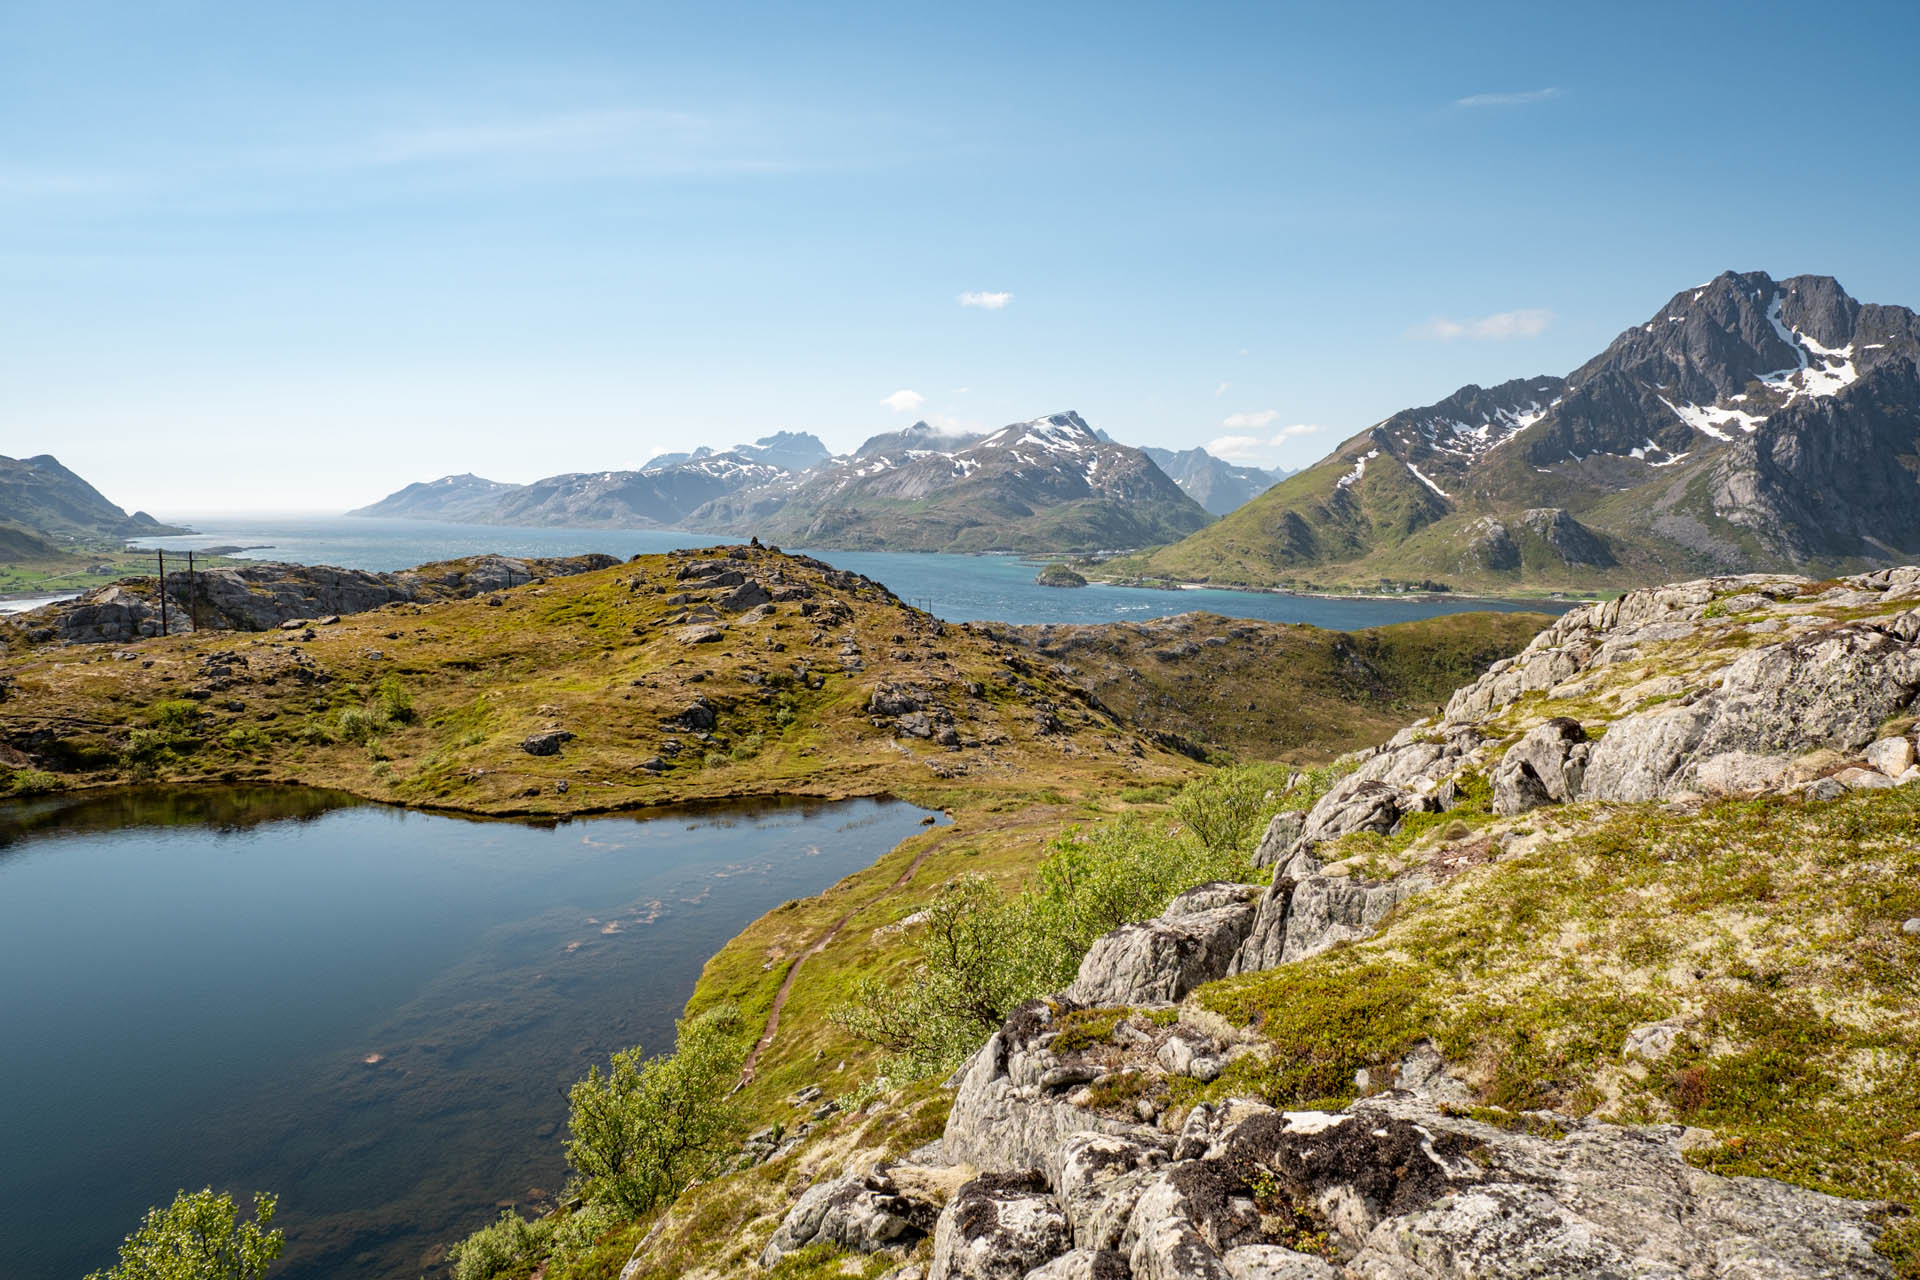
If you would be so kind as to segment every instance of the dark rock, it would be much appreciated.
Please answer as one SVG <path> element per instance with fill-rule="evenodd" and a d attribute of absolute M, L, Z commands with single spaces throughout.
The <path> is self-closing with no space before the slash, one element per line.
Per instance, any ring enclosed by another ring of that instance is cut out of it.
<path fill-rule="evenodd" d="M 541 756 L 551 756 L 559 754 L 563 744 L 574 739 L 576 735 L 567 730 L 547 730 L 528 736 L 522 743 L 522 749 L 530 755 Z"/>

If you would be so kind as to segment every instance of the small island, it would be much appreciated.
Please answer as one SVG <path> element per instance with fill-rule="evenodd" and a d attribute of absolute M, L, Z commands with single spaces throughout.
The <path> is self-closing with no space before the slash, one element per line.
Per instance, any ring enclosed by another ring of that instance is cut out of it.
<path fill-rule="evenodd" d="M 1040 586 L 1065 588 L 1079 588 L 1088 586 L 1087 579 L 1064 563 L 1057 562 L 1046 565 L 1036 577 L 1035 582 Z"/>

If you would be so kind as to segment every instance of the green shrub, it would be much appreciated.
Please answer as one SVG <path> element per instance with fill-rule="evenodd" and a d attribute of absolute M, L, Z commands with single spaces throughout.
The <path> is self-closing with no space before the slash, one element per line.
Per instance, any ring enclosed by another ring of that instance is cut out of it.
<path fill-rule="evenodd" d="M 377 685 L 371 709 L 388 724 L 412 724 L 416 717 L 411 694 L 395 675 L 387 674 Z"/>
<path fill-rule="evenodd" d="M 139 1228 L 122 1242 L 115 1267 L 91 1273 L 87 1280 L 259 1280 L 284 1249 L 284 1232 L 269 1229 L 277 1207 L 276 1197 L 262 1192 L 254 1196 L 254 1222 L 240 1222 L 233 1196 L 206 1188 L 194 1193 L 178 1192 L 170 1207 L 150 1209 Z"/>
<path fill-rule="evenodd" d="M 9 771 L 0 779 L 0 789 L 17 796 L 29 796 L 53 793 L 64 789 L 65 783 L 57 775 L 34 769 L 29 768 Z"/>
<path fill-rule="evenodd" d="M 905 982 L 863 978 L 830 1017 L 847 1032 L 885 1048 L 895 1057 L 885 1068 L 891 1078 L 911 1080 L 949 1072 L 999 1026 L 1013 1006 L 1069 985 L 1091 943 L 1119 925 L 1156 916 L 1177 893 L 1210 880 L 1251 880 L 1250 843 L 1212 850 L 1187 834 L 1168 835 L 1138 816 L 1127 815 L 1087 828 L 1075 828 L 1053 842 L 1030 889 L 1014 895 L 985 880 L 969 876 L 948 884 L 926 909 L 927 919 L 916 939 L 916 964 Z"/>
<path fill-rule="evenodd" d="M 454 1280 L 489 1280 L 518 1271 L 528 1272 L 545 1253 L 552 1228 L 547 1220 L 528 1222 L 512 1209 L 506 1209 L 496 1222 L 471 1234 L 463 1241 L 453 1246 L 449 1253 Z"/>
<path fill-rule="evenodd" d="M 385 719 L 376 711 L 369 707 L 352 706 L 340 708 L 334 716 L 334 730 L 339 740 L 360 744 L 367 743 L 377 736 L 386 725 Z"/>
<path fill-rule="evenodd" d="M 596 1067 L 570 1090 L 568 1160 L 583 1178 L 587 1196 L 634 1217 L 674 1200 L 691 1182 L 712 1172 L 732 1147 L 738 1120 L 727 1093 L 744 1057 L 741 1017 L 731 1005 L 720 1005 L 678 1025 L 675 1052 L 648 1060 L 638 1046 L 615 1054 L 604 1078 Z"/>

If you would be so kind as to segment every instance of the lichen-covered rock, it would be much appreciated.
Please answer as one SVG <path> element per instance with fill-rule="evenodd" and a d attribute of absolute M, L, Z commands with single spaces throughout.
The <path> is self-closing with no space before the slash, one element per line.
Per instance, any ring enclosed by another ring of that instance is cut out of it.
<path fill-rule="evenodd" d="M 1200 984 L 1225 976 L 1255 917 L 1255 908 L 1249 900 L 1258 891 L 1249 886 L 1203 886 L 1204 897 L 1196 898 L 1194 890 L 1174 901 L 1165 915 L 1142 923 L 1124 925 L 1097 940 L 1082 961 L 1077 978 L 1066 993 L 1070 999 L 1086 1005 L 1123 1005 L 1176 1002 Z M 1219 904 L 1191 910 L 1202 901 Z"/>
<path fill-rule="evenodd" d="M 1341 942 L 1355 940 L 1373 933 L 1396 906 L 1432 885 L 1425 875 L 1413 874 L 1380 883 L 1312 874 L 1296 882 L 1278 876 L 1261 901 L 1245 941 L 1230 963 L 1230 974 L 1256 972 L 1319 953 Z"/>
<path fill-rule="evenodd" d="M 1050 1184 L 1068 1217 L 1075 1245 L 1084 1250 L 1109 1251 L 1117 1248 L 1140 1193 L 1153 1174 L 1167 1160 L 1167 1143 L 1145 1142 L 1110 1134 L 1082 1131 L 1071 1135 L 1057 1147 L 1047 1171 Z"/>
<path fill-rule="evenodd" d="M 1076 1248 L 1028 1273 L 1025 1280 L 1129 1280 L 1130 1273 L 1123 1255 L 1113 1252 Z"/>
<path fill-rule="evenodd" d="M 1322 1258 L 1273 1245 L 1249 1245 L 1227 1251 L 1221 1258 L 1223 1269 L 1232 1280 L 1339 1280 L 1339 1272 Z"/>
<path fill-rule="evenodd" d="M 1303 832 L 1306 814 L 1302 811 L 1290 810 L 1274 815 L 1250 859 L 1255 867 L 1267 867 L 1276 865 L 1285 857 Z"/>
<path fill-rule="evenodd" d="M 1495 812 L 1509 817 L 1549 803 L 1567 803 L 1579 795 L 1591 749 L 1586 732 L 1578 722 L 1566 717 L 1554 717 L 1526 733 L 1505 755 L 1493 778 L 1493 807 Z"/>
<path fill-rule="evenodd" d="M 1023 1280 L 1031 1272 L 1071 1248 L 1070 1228 L 1065 1215 L 1037 1172 L 984 1174 L 961 1187 L 936 1221 L 930 1280 Z"/>
<path fill-rule="evenodd" d="M 852 1173 L 809 1187 L 795 1203 L 759 1257 L 761 1267 L 773 1267 L 783 1256 L 816 1242 L 835 1245 L 856 1252 L 871 1253 L 888 1247 L 912 1243 L 932 1229 L 940 1208 L 931 1202 L 906 1195 L 893 1177 L 891 1167 L 883 1163 L 868 1173 Z"/>
<path fill-rule="evenodd" d="M 955 1076 L 956 1095 L 943 1140 L 947 1158 L 983 1169 L 1015 1170 L 1046 1167 L 1054 1152 L 1072 1135 L 1085 1131 L 1105 1132 L 1152 1144 L 1163 1139 L 1153 1128 L 1129 1119 L 1119 1119 L 1089 1112 L 1068 1102 L 1070 1092 L 1105 1068 L 1083 1072 L 1063 1071 L 1061 1059 L 1045 1045 L 1060 1013 L 1071 1011 L 1071 1002 L 1032 1001 L 1013 1010 L 1003 1025 Z"/>

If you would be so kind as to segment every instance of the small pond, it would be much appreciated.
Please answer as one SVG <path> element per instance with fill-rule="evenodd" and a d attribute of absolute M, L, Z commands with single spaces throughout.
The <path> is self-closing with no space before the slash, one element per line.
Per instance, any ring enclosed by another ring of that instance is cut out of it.
<path fill-rule="evenodd" d="M 275 1277 L 416 1280 L 435 1248 L 494 1218 L 503 1202 L 534 1203 L 560 1188 L 567 1086 L 618 1048 L 670 1048 L 673 1024 L 706 960 L 746 924 L 787 899 L 813 894 L 870 864 L 919 827 L 926 811 L 891 800 L 789 803 L 539 825 L 461 819 L 366 805 L 337 794 L 289 788 L 127 792 L 0 804 L 0 1228 L 12 1280 L 72 1280 L 107 1263 L 146 1208 L 198 1187 L 277 1191 L 290 1245 Z"/>

